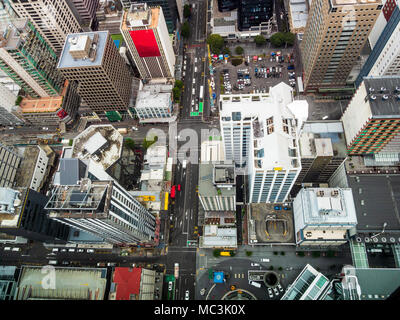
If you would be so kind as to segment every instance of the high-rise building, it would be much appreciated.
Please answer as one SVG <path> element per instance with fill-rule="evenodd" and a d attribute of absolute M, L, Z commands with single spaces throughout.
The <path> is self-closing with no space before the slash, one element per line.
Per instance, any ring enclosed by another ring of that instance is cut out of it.
<path fill-rule="evenodd" d="M 134 61 L 140 73 L 142 79 L 163 78 L 174 78 L 175 55 L 166 25 L 162 8 L 158 7 L 151 8 L 144 4 L 132 4 L 129 10 L 124 12 L 121 24 L 121 32 Z"/>
<path fill-rule="evenodd" d="M 236 188 L 235 165 L 230 161 L 226 162 L 214 163 L 203 163 L 199 165 L 199 186 L 198 193 L 200 202 L 205 211 L 236 211 Z"/>
<path fill-rule="evenodd" d="M 55 187 L 45 208 L 49 211 L 49 217 L 54 220 L 58 221 L 80 230 L 87 232 L 104 239 L 110 243 L 130 243 L 135 244 L 150 243 L 154 241 L 156 221 L 154 216 L 150 213 L 129 193 L 115 181 L 108 181 L 92 180 L 85 178 L 72 185 L 60 185 Z"/>
<path fill-rule="evenodd" d="M 0 143 L 0 187 L 13 187 L 14 185 L 16 175 L 22 159 L 18 154 L 8 147 Z"/>
<path fill-rule="evenodd" d="M 343 126 L 340 121 L 325 121 L 321 122 L 313 121 L 306 121 L 299 139 L 299 144 L 302 168 L 295 184 L 299 186 L 303 183 L 328 183 L 329 179 L 345 160 L 347 156 L 347 152 L 346 143 Z"/>
<path fill-rule="evenodd" d="M 56 70 L 57 60 L 57 56 L 49 45 L 45 40 L 38 32 L 34 25 L 26 19 L 19 19 L 14 21 L 12 25 L 7 25 L 3 31 L 4 36 L 0 36 L 0 68 L 22 88 L 28 96 L 37 97 L 45 97 L 58 95 L 63 88 L 64 78 L 60 72 Z"/>
<path fill-rule="evenodd" d="M 152 123 L 157 122 L 171 122 L 176 120 L 176 113 L 174 116 L 173 111 L 172 92 L 173 86 L 170 84 L 146 84 L 138 91 L 135 107 L 135 111 L 141 123 L 145 123 L 148 122 Z"/>
<path fill-rule="evenodd" d="M 238 15 L 238 27 L 239 31 L 250 30 L 254 28 L 259 29 L 260 25 L 268 25 L 269 21 L 273 16 L 273 12 L 274 0 L 239 0 Z"/>
<path fill-rule="evenodd" d="M 122 4 L 123 4 L 124 8 L 129 9 L 132 4 L 145 3 L 150 7 L 155 7 L 159 6 L 162 8 L 165 19 L 168 29 L 168 33 L 174 33 L 176 26 L 176 22 L 178 18 L 177 2 L 181 1 L 183 0 L 121 0 Z"/>
<path fill-rule="evenodd" d="M 306 91 L 311 92 L 326 88 L 335 89 L 341 89 L 345 87 L 350 73 L 362 50 L 368 38 L 370 32 L 382 8 L 381 0 L 371 0 L 367 1 L 359 0 L 314 0 L 311 5 L 308 19 L 301 47 L 302 59 L 304 67 L 304 86 Z"/>
<path fill-rule="evenodd" d="M 89 23 L 90 21 L 96 17 L 96 12 L 99 6 L 99 0 L 73 0 L 71 1 L 77 12 L 82 23 L 85 24 Z"/>
<path fill-rule="evenodd" d="M 6 23 L 6 24 L 11 22 L 14 19 L 18 17 L 10 4 L 11 0 L 0 0 L 0 25 Z"/>
<path fill-rule="evenodd" d="M 81 99 L 77 92 L 78 85 L 76 81 L 70 82 L 66 79 L 62 92 L 57 96 L 38 98 L 24 98 L 19 105 L 19 115 L 27 122 L 34 125 L 45 125 L 51 123 L 55 124 L 63 122 L 64 123 L 70 123 L 76 118 Z"/>
<path fill-rule="evenodd" d="M 81 31 L 80 25 L 70 7 L 70 1 L 60 0 L 11 0 L 11 5 L 19 17 L 29 19 L 44 39 L 57 54 L 60 53 L 64 45 L 66 38 L 69 33 L 76 33 Z"/>
<path fill-rule="evenodd" d="M 123 59 L 119 54 L 117 49 L 108 31 L 100 31 L 98 32 L 93 32 L 74 34 L 69 34 L 68 36 L 57 67 L 66 78 L 71 81 L 76 81 L 79 83 L 78 92 L 81 97 L 88 106 L 95 112 L 99 114 L 103 117 L 108 112 L 126 112 L 129 106 L 131 94 L 132 77 Z"/>
<path fill-rule="evenodd" d="M 293 102 L 292 88 L 282 82 L 270 89 L 269 95 L 259 95 L 255 94 L 245 95 L 221 95 L 220 119 L 226 160 L 233 160 L 238 167 L 246 167 L 249 175 L 249 187 L 250 193 L 249 202 L 255 203 L 264 202 L 284 202 L 301 170 L 300 156 L 298 144 L 298 133 L 301 123 L 308 117 L 308 106 L 305 101 Z"/>
<path fill-rule="evenodd" d="M 69 232 L 69 227 L 53 220 L 49 219 L 44 208 L 48 198 L 42 194 L 28 188 L 18 188 L 14 189 L 8 188 L 0 188 L 0 232 L 15 236 L 20 236 L 32 240 L 40 241 L 59 240 L 63 242 L 67 240 Z"/>
<path fill-rule="evenodd" d="M 230 11 L 238 8 L 239 2 L 239 0 L 218 0 L 218 10 L 221 12 Z"/>
<path fill-rule="evenodd" d="M 341 119 L 342 120 L 347 142 L 347 147 L 349 155 L 358 155 L 382 152 L 400 152 L 400 77 L 391 77 L 370 78 L 365 78 L 358 88 L 351 100 Z"/>
<path fill-rule="evenodd" d="M 362 69 L 355 83 L 356 87 L 360 85 L 364 77 L 396 76 L 400 76 L 400 2 L 396 2 L 393 0 L 387 1 L 383 9 L 383 15 L 387 21 L 387 22 Z"/>
<path fill-rule="evenodd" d="M 16 106 L 16 102 L 17 96 L 11 91 L 6 87 L 0 84 L 0 125 L 20 125 L 24 123 L 23 119 L 22 119 L 18 113 L 18 106 Z"/>
<path fill-rule="evenodd" d="M 297 245 L 306 246 L 336 246 L 346 243 L 349 239 L 348 231 L 357 226 L 357 217 L 351 188 L 340 189 L 342 188 L 302 188 L 294 200 L 293 205 L 295 232 Z"/>

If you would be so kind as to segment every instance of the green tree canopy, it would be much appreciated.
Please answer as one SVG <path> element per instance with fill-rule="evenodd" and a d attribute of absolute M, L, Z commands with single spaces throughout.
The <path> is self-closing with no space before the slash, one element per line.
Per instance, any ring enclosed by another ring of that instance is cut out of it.
<path fill-rule="evenodd" d="M 224 40 L 220 35 L 216 34 L 212 34 L 208 37 L 207 42 L 210 46 L 211 52 L 219 55 L 224 45 Z"/>
<path fill-rule="evenodd" d="M 229 48 L 228 47 L 224 47 L 222 51 L 222 54 L 226 55 L 225 54 L 231 55 L 231 52 Z"/>
<path fill-rule="evenodd" d="M 295 36 L 293 33 L 289 32 L 278 32 L 276 33 L 270 37 L 270 41 L 272 45 L 276 47 L 280 47 L 284 45 L 285 44 L 289 45 L 293 45 L 295 40 Z"/>
<path fill-rule="evenodd" d="M 177 103 L 179 103 L 181 94 L 181 89 L 178 87 L 174 87 L 172 90 L 174 102 Z"/>
<path fill-rule="evenodd" d="M 266 40 L 262 35 L 258 35 L 254 37 L 254 40 L 257 45 L 264 45 L 266 42 Z"/>
<path fill-rule="evenodd" d="M 235 58 L 234 60 L 233 58 L 231 62 L 233 66 L 237 66 L 241 64 L 242 64 L 243 60 L 244 59 L 239 58 Z"/>
<path fill-rule="evenodd" d="M 237 46 L 235 49 L 235 53 L 239 55 L 242 55 L 244 53 L 244 49 L 240 46 Z"/>
<path fill-rule="evenodd" d="M 181 89 L 183 88 L 183 81 L 179 80 L 176 80 L 175 83 L 175 87 L 179 87 L 177 88 Z"/>
<path fill-rule="evenodd" d="M 185 19 L 186 17 L 186 19 L 189 18 L 191 15 L 191 11 L 190 6 L 189 4 L 185 4 L 183 14 Z"/>
<path fill-rule="evenodd" d="M 183 23 L 181 31 L 181 34 L 183 38 L 188 38 L 190 34 L 190 27 L 188 22 L 187 21 Z"/>

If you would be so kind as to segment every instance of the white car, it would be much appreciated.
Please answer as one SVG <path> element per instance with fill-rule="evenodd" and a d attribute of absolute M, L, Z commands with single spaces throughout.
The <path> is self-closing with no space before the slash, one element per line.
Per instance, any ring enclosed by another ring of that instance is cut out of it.
<path fill-rule="evenodd" d="M 70 253 L 75 252 L 75 249 L 71 249 L 73 248 L 69 249 L 68 248 L 68 252 L 72 252 Z"/>
<path fill-rule="evenodd" d="M 168 284 L 168 291 L 171 291 L 172 289 L 173 283 L 170 281 Z"/>
<path fill-rule="evenodd" d="M 284 291 L 282 286 L 279 284 L 278 283 L 277 287 L 280 292 L 283 292 Z"/>
<path fill-rule="evenodd" d="M 186 290 L 185 295 L 185 300 L 189 300 L 189 290 Z"/>
<path fill-rule="evenodd" d="M 41 128 L 45 131 L 50 130 L 48 129 L 50 128 L 46 127 Z"/>
<path fill-rule="evenodd" d="M 257 263 L 256 263 L 251 263 L 252 268 L 253 267 L 257 267 L 261 265 Z"/>
<path fill-rule="evenodd" d="M 52 252 L 58 252 L 60 250 L 58 248 L 54 248 L 53 247 Z"/>
<path fill-rule="evenodd" d="M 11 247 L 4 247 L 4 251 L 11 251 Z"/>
<path fill-rule="evenodd" d="M 78 249 L 77 252 L 81 252 L 80 253 L 85 251 L 83 250 L 85 249 Z"/>
<path fill-rule="evenodd" d="M 108 263 L 107 264 L 108 267 L 116 266 L 116 263 L 114 262 L 110 262 Z"/>
<path fill-rule="evenodd" d="M 21 251 L 21 248 L 17 247 L 15 247 L 11 249 L 13 250 L 11 251 L 17 252 Z"/>
<path fill-rule="evenodd" d="M 279 293 L 279 292 L 277 288 L 275 288 L 277 287 L 273 288 L 273 290 L 276 296 L 277 295 L 278 297 Z"/>
<path fill-rule="evenodd" d="M 60 252 L 66 252 L 68 250 L 64 248 L 60 250 L 62 251 Z"/>
<path fill-rule="evenodd" d="M 273 292 L 271 288 L 267 288 L 269 297 L 270 298 L 272 299 L 274 297 Z"/>
<path fill-rule="evenodd" d="M 96 252 L 92 249 L 87 249 L 87 253 L 93 253 Z"/>
<path fill-rule="evenodd" d="M 139 129 L 136 127 L 132 126 L 132 130 L 137 131 Z"/>
<path fill-rule="evenodd" d="M 8 129 L 10 130 L 14 130 L 14 127 L 9 127 Z"/>

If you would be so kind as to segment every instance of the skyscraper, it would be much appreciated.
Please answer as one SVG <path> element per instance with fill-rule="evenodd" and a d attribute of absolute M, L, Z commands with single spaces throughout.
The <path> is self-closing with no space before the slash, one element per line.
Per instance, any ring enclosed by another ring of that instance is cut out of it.
<path fill-rule="evenodd" d="M 80 32 L 81 28 L 69 5 L 70 1 L 60 0 L 11 0 L 11 5 L 19 17 L 29 19 L 45 40 L 58 55 L 63 47 L 67 34 Z"/>
<path fill-rule="evenodd" d="M 14 21 L 12 25 L 7 25 L 3 31 L 4 36 L 0 36 L 0 68 L 11 78 L 29 95 L 33 97 L 45 97 L 58 95 L 63 88 L 64 78 L 60 72 L 56 70 L 57 60 L 57 56 L 45 40 L 38 32 L 32 23 L 26 19 L 19 19 Z"/>
<path fill-rule="evenodd" d="M 131 93 L 132 77 L 123 59 L 119 54 L 117 49 L 108 31 L 101 31 L 97 32 L 93 32 L 73 34 L 68 35 L 58 64 L 58 68 L 68 81 L 77 80 L 79 84 L 78 92 L 81 97 L 94 112 L 104 115 L 107 111 L 126 111 L 129 105 L 129 101 Z"/>
<path fill-rule="evenodd" d="M 131 4 L 146 3 L 147 5 L 152 7 L 161 6 L 165 17 L 165 21 L 167 25 L 169 33 L 174 33 L 176 27 L 176 23 L 178 16 L 177 5 L 177 1 L 183 1 L 181 0 L 120 0 L 125 8 L 128 9 L 130 8 Z"/>
<path fill-rule="evenodd" d="M 304 67 L 304 80 L 305 90 L 309 92 L 315 91 L 322 88 L 342 88 L 346 85 L 346 81 L 356 61 L 368 38 L 368 36 L 382 8 L 381 0 L 370 0 L 366 1 L 358 0 L 314 0 L 311 6 L 303 40 L 301 44 L 302 59 Z"/>
<path fill-rule="evenodd" d="M 129 10 L 124 13 L 121 24 L 121 31 L 128 48 L 139 71 L 142 79 L 163 78 L 174 78 L 175 55 L 164 18 L 162 7 L 150 8 L 145 4 L 132 4 Z"/>
<path fill-rule="evenodd" d="M 273 10 L 274 0 L 239 0 L 238 13 L 238 27 L 239 31 L 250 30 L 254 27 L 258 29 L 260 25 L 268 22 L 272 18 L 273 14 Z"/>
<path fill-rule="evenodd" d="M 360 85 L 364 77 L 368 77 L 391 76 L 400 75 L 400 3 L 393 0 L 388 0 L 383 8 L 383 14 L 387 22 L 373 49 L 363 67 L 356 81 L 356 88 Z"/>
<path fill-rule="evenodd" d="M 45 208 L 49 211 L 50 218 L 102 238 L 111 243 L 148 243 L 154 241 L 155 231 L 155 217 L 150 213 L 131 195 L 115 181 L 102 181 L 96 180 L 92 181 L 86 178 L 80 181 L 75 185 L 61 185 L 54 188 L 50 199 Z"/>
<path fill-rule="evenodd" d="M 269 203 L 285 201 L 301 169 L 301 165 L 298 140 L 298 129 L 301 125 L 301 121 L 305 120 L 303 116 L 294 112 L 308 113 L 308 104 L 304 101 L 293 101 L 292 90 L 288 85 L 281 83 L 270 89 L 269 95 L 226 95 L 221 97 L 222 104 L 220 112 L 220 116 L 222 135 L 225 148 L 225 154 L 226 160 L 234 160 L 237 167 L 247 167 L 249 178 L 249 203 Z"/>
<path fill-rule="evenodd" d="M 98 9 L 99 5 L 99 0 L 74 0 L 70 1 L 72 2 L 82 23 L 86 24 L 90 22 L 90 20 L 95 18 L 96 16 L 96 10 Z"/>

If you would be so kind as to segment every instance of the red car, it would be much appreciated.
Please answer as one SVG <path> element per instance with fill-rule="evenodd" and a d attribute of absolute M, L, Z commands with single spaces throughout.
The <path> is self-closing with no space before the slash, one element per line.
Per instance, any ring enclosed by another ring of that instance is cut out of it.
<path fill-rule="evenodd" d="M 181 191 L 181 186 L 182 185 L 178 184 L 178 191 Z"/>
<path fill-rule="evenodd" d="M 173 185 L 171 189 L 170 196 L 173 200 L 175 197 L 175 192 L 176 194 L 175 188 L 176 190 L 175 185 Z"/>

